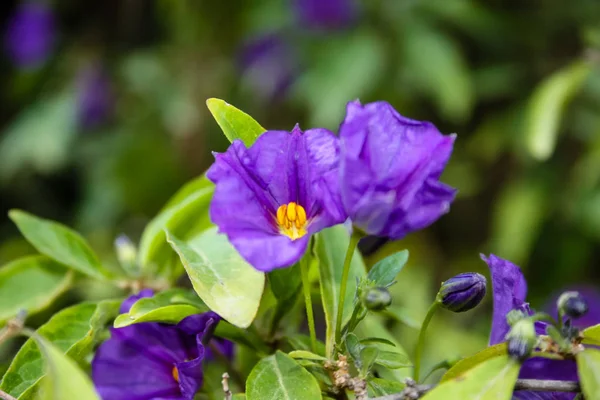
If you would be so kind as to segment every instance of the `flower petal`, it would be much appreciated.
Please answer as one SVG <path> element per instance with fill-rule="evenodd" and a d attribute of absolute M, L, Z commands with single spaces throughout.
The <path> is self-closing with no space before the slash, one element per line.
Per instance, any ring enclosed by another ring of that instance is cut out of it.
<path fill-rule="evenodd" d="M 490 338 L 490 346 L 504 341 L 505 337 L 509 330 L 509 326 L 506 320 L 506 316 L 511 310 L 524 306 L 527 290 L 527 285 L 523 275 L 519 267 L 506 260 L 500 258 L 492 254 L 487 258 L 482 254 L 481 259 L 487 263 L 491 273 L 494 306 L 492 326 Z"/>
<path fill-rule="evenodd" d="M 354 224 L 369 234 L 384 236 L 399 239 L 412 231 L 425 228 L 447 212 L 456 192 L 453 188 L 437 182 L 451 154 L 455 135 L 443 136 L 432 123 L 408 119 L 400 115 L 389 103 L 379 102 L 362 105 L 356 101 L 348 104 L 346 117 L 340 129 L 340 136 L 342 144 L 341 172 L 342 182 L 341 196 L 345 207 Z"/>
<path fill-rule="evenodd" d="M 307 235 L 295 240 L 292 240 L 286 236 L 278 234 L 276 235 L 266 235 L 261 232 L 255 231 L 246 231 L 241 235 L 230 238 L 231 242 L 241 255 L 255 268 L 260 271 L 269 272 L 275 269 L 289 267 L 299 260 L 305 252 L 308 246 L 309 236 Z"/>

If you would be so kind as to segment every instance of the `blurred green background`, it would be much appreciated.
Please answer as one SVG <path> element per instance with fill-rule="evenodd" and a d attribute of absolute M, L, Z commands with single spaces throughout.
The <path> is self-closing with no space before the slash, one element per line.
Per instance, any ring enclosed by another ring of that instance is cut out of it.
<path fill-rule="evenodd" d="M 386 100 L 407 117 L 432 121 L 443 133 L 458 133 L 456 147 L 443 179 L 460 190 L 451 212 L 429 229 L 377 250 L 373 242 L 364 244 L 370 263 L 396 248 L 408 248 L 412 255 L 395 288 L 395 311 L 419 324 L 441 281 L 461 271 L 488 272 L 478 254 L 491 252 L 520 264 L 529 280 L 531 304 L 541 308 L 554 291 L 575 283 L 598 284 L 600 259 L 600 4 L 597 0 L 560 1 L 484 0 L 110 0 L 99 2 L 56 0 L 45 2 L 6 1 L 1 4 L 4 36 L 0 80 L 0 265 L 31 251 L 7 217 L 8 209 L 19 208 L 63 222 L 82 232 L 107 259 L 112 258 L 112 240 L 122 232 L 137 240 L 144 225 L 181 184 L 203 172 L 212 161 L 211 151 L 222 151 L 229 145 L 203 103 L 210 97 L 222 98 L 250 114 L 268 129 L 325 127 L 335 131 L 344 116 L 345 102 L 359 97 L 362 102 Z M 439 355 L 473 351 L 486 345 L 492 296 L 488 296 L 484 306 L 464 316 L 438 319 L 438 324 L 453 328 L 431 351 Z"/>

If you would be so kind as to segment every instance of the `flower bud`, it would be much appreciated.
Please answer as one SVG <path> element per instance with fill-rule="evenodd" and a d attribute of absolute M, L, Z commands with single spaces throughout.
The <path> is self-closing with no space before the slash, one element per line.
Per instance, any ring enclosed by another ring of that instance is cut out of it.
<path fill-rule="evenodd" d="M 128 273 L 136 275 L 139 273 L 139 269 L 137 265 L 137 250 L 135 246 L 128 236 L 122 234 L 116 238 L 115 243 L 114 241 L 115 250 L 118 260 L 123 269 Z"/>
<path fill-rule="evenodd" d="M 528 317 L 528 315 L 522 311 L 517 309 L 514 309 L 509 312 L 506 316 L 507 322 L 510 326 L 512 326 L 520 320 L 524 318 Z"/>
<path fill-rule="evenodd" d="M 464 312 L 474 308 L 479 304 L 485 295 L 486 291 L 486 279 L 483 275 L 476 273 L 463 273 L 451 278 L 447 281 L 443 282 L 439 291 L 437 297 L 443 307 L 454 312 Z"/>
<path fill-rule="evenodd" d="M 383 310 L 391 304 L 392 298 L 389 292 L 386 288 L 382 287 L 373 287 L 364 292 L 362 298 L 362 302 L 365 307 L 366 308 L 373 311 L 379 311 Z"/>
<path fill-rule="evenodd" d="M 569 317 L 573 318 L 577 318 L 582 316 L 586 314 L 588 310 L 588 306 L 587 303 L 583 297 L 579 292 L 571 291 L 562 294 L 559 298 L 557 304 L 560 311 Z"/>
<path fill-rule="evenodd" d="M 530 318 L 524 318 L 515 323 L 506 337 L 507 341 L 509 355 L 514 358 L 523 361 L 529 357 L 537 343 L 537 338 L 534 323 Z"/>

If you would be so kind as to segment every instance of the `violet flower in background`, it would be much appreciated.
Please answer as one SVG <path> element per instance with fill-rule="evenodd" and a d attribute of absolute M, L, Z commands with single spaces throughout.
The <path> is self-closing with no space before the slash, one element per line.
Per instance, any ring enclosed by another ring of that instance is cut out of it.
<path fill-rule="evenodd" d="M 327 227 L 342 223 L 346 218 L 339 196 L 339 143 L 335 135 L 326 129 L 313 129 L 302 132 L 297 125 L 292 131 L 268 131 L 261 135 L 249 149 L 240 140 L 234 141 L 225 153 L 215 154 L 216 161 L 207 172 L 207 177 L 217 185 L 210 208 L 210 218 L 228 238 L 241 255 L 258 270 L 267 271 L 292 265 L 299 260 L 306 250 L 311 235 Z"/>
<path fill-rule="evenodd" d="M 293 49 L 282 36 L 275 33 L 271 33 L 253 38 L 242 45 L 238 61 L 238 65 L 243 75 L 244 81 L 253 92 L 265 100 L 270 100 L 284 95 L 295 79 L 298 74 L 298 61 Z"/>
<path fill-rule="evenodd" d="M 56 26 L 54 14 L 49 6 L 43 2 L 29 1 L 25 1 L 18 5 L 14 13 L 9 19 L 5 33 L 5 48 L 11 60 L 16 66 L 27 69 L 32 69 L 41 66 L 49 57 L 53 49 L 56 37 Z"/>
<path fill-rule="evenodd" d="M 149 400 L 153 399 L 192 400 L 203 383 L 202 361 L 210 356 L 205 346 L 212 338 L 212 333 L 220 317 L 212 312 L 188 316 L 176 325 L 171 325 L 151 322 L 135 324 L 127 327 L 111 329 L 111 338 L 103 343 L 98 349 L 92 363 L 92 378 L 98 393 L 103 400 Z M 129 297 L 122 305 L 120 311 L 125 313 L 139 298 L 152 296 L 152 291 L 144 290 L 139 295 Z M 233 344 L 222 341 L 212 342 L 227 355 L 231 355 Z"/>
<path fill-rule="evenodd" d="M 300 27 L 318 30 L 335 30 L 347 27 L 351 25 L 357 20 L 359 12 L 359 3 L 355 0 L 292 0 L 294 12 Z"/>
<path fill-rule="evenodd" d="M 513 309 L 531 313 L 529 304 L 525 302 L 527 291 L 527 284 L 519 267 L 508 261 L 491 254 L 487 259 L 482 254 L 482 259 L 487 263 L 490 269 L 492 280 L 494 305 L 492 326 L 490 338 L 490 346 L 502 342 L 510 329 L 505 316 Z M 574 360 L 554 360 L 537 357 L 529 359 L 523 363 L 519 376 L 520 379 L 578 380 L 576 364 Z M 593 291 L 584 294 L 589 306 L 589 314 L 573 321 L 575 327 L 582 328 L 600 323 L 600 318 L 593 319 L 600 316 L 600 293 Z M 568 393 L 538 392 L 516 391 L 513 398 L 520 400 L 537 400 L 541 399 L 572 400 L 576 394 Z M 546 323 L 537 321 L 536 326 L 536 334 L 545 334 Z"/>
<path fill-rule="evenodd" d="M 341 150 L 341 195 L 344 206 L 355 227 L 368 234 L 399 239 L 411 232 L 427 227 L 448 211 L 456 193 L 455 189 L 438 181 L 452 152 L 455 135 L 443 136 L 432 123 L 413 120 L 403 117 L 388 102 L 378 102 L 362 105 L 357 100 L 347 104 L 347 114 L 340 128 Z"/>
<path fill-rule="evenodd" d="M 78 121 L 80 126 L 85 129 L 91 129 L 96 128 L 107 122 L 112 117 L 114 110 L 114 103 L 115 99 L 113 93 L 110 78 L 104 69 L 98 64 L 91 64 L 80 70 L 77 80 L 78 103 Z"/>

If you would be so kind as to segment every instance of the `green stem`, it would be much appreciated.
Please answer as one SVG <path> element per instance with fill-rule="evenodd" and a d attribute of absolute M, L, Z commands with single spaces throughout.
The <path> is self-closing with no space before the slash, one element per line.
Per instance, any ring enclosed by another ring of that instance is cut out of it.
<path fill-rule="evenodd" d="M 311 349 L 313 353 L 317 353 L 317 342 L 315 324 L 313 312 L 311 292 L 309 277 L 309 269 L 310 267 L 309 260 L 305 255 L 300 261 L 300 263 L 302 282 L 305 302 L 307 319 L 309 328 L 311 344 Z"/>
<path fill-rule="evenodd" d="M 564 318 L 564 311 L 560 309 L 562 308 L 560 306 L 558 309 L 558 328 L 562 330 Z"/>
<path fill-rule="evenodd" d="M 562 356 L 558 354 L 543 352 L 532 352 L 530 357 L 540 357 L 550 359 L 559 360 L 563 360 L 566 359 Z"/>
<path fill-rule="evenodd" d="M 346 253 L 343 268 L 340 290 L 336 320 L 336 326 L 335 333 L 336 343 L 340 344 L 341 338 L 341 333 L 344 305 L 347 288 L 347 284 L 352 258 L 355 250 L 362 235 L 355 233 L 352 234 Z"/>
<path fill-rule="evenodd" d="M 426 330 L 433 316 L 441 304 L 437 299 L 430 307 L 422 324 L 419 335 L 415 354 L 414 375 L 414 379 L 418 384 L 419 380 L 419 374 L 420 370 L 421 358 Z"/>

